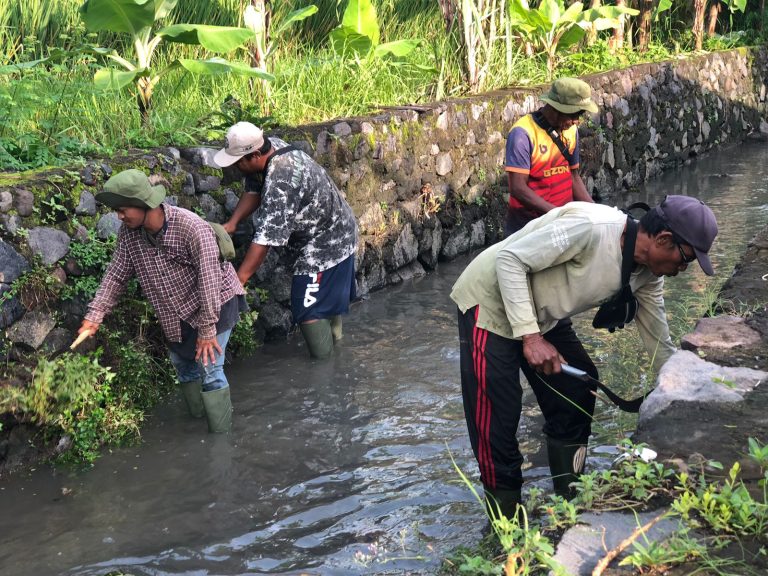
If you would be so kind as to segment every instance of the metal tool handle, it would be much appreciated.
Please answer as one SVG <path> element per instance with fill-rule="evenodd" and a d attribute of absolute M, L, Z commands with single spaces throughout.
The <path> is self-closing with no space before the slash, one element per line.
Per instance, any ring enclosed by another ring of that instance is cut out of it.
<path fill-rule="evenodd" d="M 590 376 L 584 371 L 567 364 L 561 364 L 561 370 L 564 374 L 581 379 L 586 379 Z"/>

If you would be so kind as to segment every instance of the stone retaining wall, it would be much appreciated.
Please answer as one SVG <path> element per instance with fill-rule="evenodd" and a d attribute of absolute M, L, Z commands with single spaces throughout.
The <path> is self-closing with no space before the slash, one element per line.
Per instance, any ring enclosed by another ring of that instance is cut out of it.
<path fill-rule="evenodd" d="M 437 263 L 499 239 L 505 206 L 506 178 L 503 168 L 505 137 L 515 120 L 540 106 L 537 97 L 547 86 L 489 93 L 470 98 L 387 110 L 374 116 L 300 127 L 276 133 L 322 162 L 345 193 L 358 218 L 362 236 L 357 256 L 359 296 L 433 269 Z M 581 125 L 581 174 L 593 196 L 606 203 L 621 203 L 622 195 L 658 173 L 725 144 L 740 142 L 752 132 L 766 131 L 768 50 L 757 48 L 721 52 L 690 59 L 642 65 L 587 77 L 601 111 Z M 103 237 L 115 232 L 120 222 L 95 204 L 94 193 L 112 173 L 129 166 L 164 175 L 170 183 L 170 202 L 196 210 L 212 221 L 224 221 L 234 208 L 241 188 L 236 170 L 217 170 L 211 160 L 214 148 L 199 147 L 179 151 L 171 148 L 131 152 L 122 157 L 89 162 L 83 169 L 0 175 L 0 294 L 5 293 L 36 257 L 42 265 L 51 266 L 59 280 L 83 274 L 67 255 L 73 238 L 85 239 L 90 228 Z M 6 328 L 10 342 L 36 349 L 46 345 L 53 351 L 66 343 L 82 316 L 84 302 L 66 304 L 57 314 L 26 309 L 17 298 L 10 298 L 0 309 L 0 328 Z M 290 327 L 289 298 L 291 270 L 274 250 L 254 280 L 260 295 L 259 337 L 284 335 Z M 241 257 L 251 235 L 246 223 L 235 235 Z"/>

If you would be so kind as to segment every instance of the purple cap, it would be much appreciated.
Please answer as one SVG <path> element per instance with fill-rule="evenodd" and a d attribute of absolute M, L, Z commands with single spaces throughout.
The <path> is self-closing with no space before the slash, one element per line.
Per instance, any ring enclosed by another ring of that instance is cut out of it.
<path fill-rule="evenodd" d="M 703 271 L 708 275 L 715 275 L 708 253 L 718 232 L 717 223 L 713 211 L 700 200 L 692 197 L 677 195 L 668 195 L 656 209 L 659 214 L 673 232 L 693 248 L 697 259 Z"/>

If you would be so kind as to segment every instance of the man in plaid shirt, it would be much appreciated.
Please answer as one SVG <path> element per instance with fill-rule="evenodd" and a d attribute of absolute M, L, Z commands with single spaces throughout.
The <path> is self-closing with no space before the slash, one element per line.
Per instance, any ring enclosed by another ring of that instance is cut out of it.
<path fill-rule="evenodd" d="M 228 383 L 223 370 L 226 346 L 232 329 L 245 305 L 244 291 L 231 264 L 221 259 L 216 237 L 210 225 L 192 212 L 164 203 L 165 189 L 161 184 L 153 186 L 147 176 L 138 170 L 126 170 L 110 178 L 96 198 L 115 210 L 122 223 L 112 259 L 79 331 L 93 335 L 115 305 L 130 279 L 137 278 L 144 294 L 153 306 L 169 345 L 170 357 L 177 371 L 183 394 L 191 414 L 196 417 L 206 416 L 210 432 L 226 432 L 230 429 L 232 408 Z"/>

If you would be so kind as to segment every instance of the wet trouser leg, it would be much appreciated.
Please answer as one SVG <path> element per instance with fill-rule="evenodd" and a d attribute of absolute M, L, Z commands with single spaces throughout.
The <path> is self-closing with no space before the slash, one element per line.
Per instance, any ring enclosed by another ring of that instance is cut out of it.
<path fill-rule="evenodd" d="M 331 330 L 334 342 L 335 343 L 342 339 L 343 335 L 343 320 L 341 315 L 335 315 L 330 318 L 330 322 Z"/>
<path fill-rule="evenodd" d="M 526 224 L 537 217 L 537 214 L 524 209 L 508 207 L 507 213 L 505 218 L 504 227 L 504 238 L 508 238 L 507 237 L 523 228 Z"/>
<path fill-rule="evenodd" d="M 543 430 L 546 436 L 550 469 L 556 494 L 569 498 L 575 495 L 569 486 L 584 470 L 587 443 L 591 432 L 591 423 L 595 405 L 594 386 L 562 374 L 547 376 L 534 372 L 527 363 L 523 362 L 522 368 L 535 394 L 545 420 Z M 561 321 L 543 337 L 556 348 L 568 363 L 598 378 L 597 370 L 574 331 L 570 319 Z"/>
<path fill-rule="evenodd" d="M 529 366 L 523 356 L 521 342 L 499 336 L 476 326 L 477 307 L 459 315 L 460 357 L 463 400 L 470 441 L 480 469 L 482 483 L 491 494 L 496 490 L 518 491 L 522 485 L 521 467 L 523 460 L 516 437 L 522 406 L 522 390 L 519 378 L 520 367 L 524 370 L 534 391 L 545 418 L 544 433 L 551 438 L 585 445 L 591 430 L 591 419 L 595 400 L 586 383 L 563 376 L 543 377 L 559 394 L 550 389 Z M 545 336 L 569 363 L 596 376 L 596 370 L 572 329 L 569 321 L 564 321 Z M 558 476 L 575 472 L 560 470 L 555 466 Z"/>

